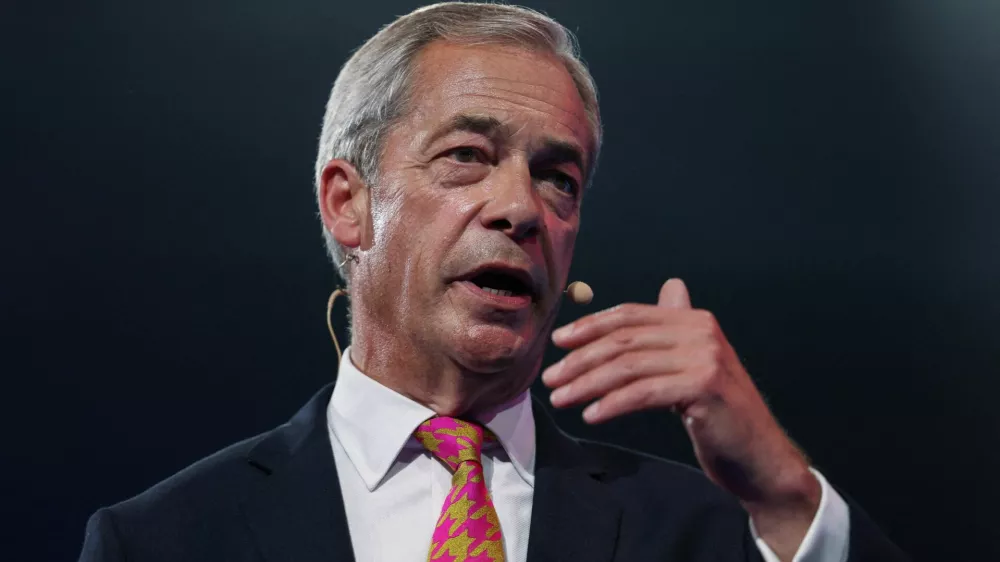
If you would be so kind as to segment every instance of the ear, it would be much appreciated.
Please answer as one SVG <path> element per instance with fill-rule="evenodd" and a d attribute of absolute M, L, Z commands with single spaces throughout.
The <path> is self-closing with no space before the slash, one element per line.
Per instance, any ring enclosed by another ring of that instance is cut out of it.
<path fill-rule="evenodd" d="M 344 159 L 334 159 L 326 164 L 320 178 L 318 202 L 321 216 L 324 226 L 340 244 L 348 248 L 356 248 L 362 245 L 364 232 L 367 225 L 369 203 L 367 189 L 355 167 Z"/>

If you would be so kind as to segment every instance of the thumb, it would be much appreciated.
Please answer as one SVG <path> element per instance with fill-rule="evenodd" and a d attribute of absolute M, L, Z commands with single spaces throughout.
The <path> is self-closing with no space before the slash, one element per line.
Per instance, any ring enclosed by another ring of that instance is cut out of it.
<path fill-rule="evenodd" d="M 669 308 L 680 309 L 691 309 L 691 304 L 689 294 L 685 284 L 680 278 L 672 278 L 665 282 L 661 289 L 659 294 L 658 305 Z"/>

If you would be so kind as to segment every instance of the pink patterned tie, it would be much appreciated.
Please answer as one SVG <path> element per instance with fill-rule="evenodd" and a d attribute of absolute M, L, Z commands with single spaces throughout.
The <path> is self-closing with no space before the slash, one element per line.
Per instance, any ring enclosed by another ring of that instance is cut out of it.
<path fill-rule="evenodd" d="M 505 558 L 499 520 L 484 480 L 481 459 L 481 451 L 484 440 L 484 427 L 451 417 L 434 417 L 421 424 L 413 434 L 423 445 L 453 471 L 451 491 L 446 498 L 434 531 L 428 555 L 428 561 L 459 562 L 503 562 Z M 491 441 L 496 438 L 486 430 L 485 441 Z"/>

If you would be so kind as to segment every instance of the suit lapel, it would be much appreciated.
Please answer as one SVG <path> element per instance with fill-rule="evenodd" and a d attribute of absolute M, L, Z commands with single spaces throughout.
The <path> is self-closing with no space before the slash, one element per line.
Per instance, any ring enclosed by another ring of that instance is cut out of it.
<path fill-rule="evenodd" d="M 578 562 L 606 562 L 613 559 L 620 524 L 621 508 L 609 490 L 599 479 L 605 470 L 575 440 L 560 431 L 540 402 L 536 400 L 533 406 L 536 429 L 536 458 L 534 495 L 529 535 L 528 562 L 572 560 Z"/>
<path fill-rule="evenodd" d="M 320 391 L 291 421 L 265 437 L 248 454 L 247 461 L 263 473 L 262 479 L 247 495 L 241 507 L 262 554 L 267 562 L 293 562 L 305 560 L 321 560 L 329 562 L 353 562 L 354 558 L 343 501 L 326 426 L 326 409 L 332 390 L 332 383 Z M 607 562 L 613 559 L 618 536 L 621 507 L 600 479 L 604 469 L 572 438 L 561 432 L 540 402 L 536 400 L 533 408 L 536 430 L 535 486 L 527 557 L 529 562 L 573 560 L 577 562 Z"/>
<path fill-rule="evenodd" d="M 248 462 L 266 475 L 247 495 L 241 506 L 263 556 L 269 562 L 287 562 L 307 560 L 322 560 L 328 562 L 353 562 L 353 552 L 336 469 L 326 427 L 326 408 L 333 386 L 328 384 L 293 419 L 264 438 L 248 455 Z"/>

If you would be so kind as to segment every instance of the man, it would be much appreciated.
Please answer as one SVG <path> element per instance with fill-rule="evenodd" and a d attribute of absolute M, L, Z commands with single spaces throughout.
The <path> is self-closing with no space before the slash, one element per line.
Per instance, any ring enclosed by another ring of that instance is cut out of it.
<path fill-rule="evenodd" d="M 341 70 L 327 108 L 317 162 L 317 197 L 328 246 L 351 292 L 352 338 L 333 388 L 325 388 L 287 424 L 215 454 L 127 502 L 98 511 L 90 520 L 81 560 L 183 561 L 254 560 L 280 561 L 565 560 L 593 562 L 615 560 L 894 560 L 903 558 L 856 506 L 849 505 L 810 465 L 777 424 L 710 313 L 692 308 L 682 281 L 665 282 L 656 305 L 628 304 L 585 317 L 552 333 L 552 342 L 571 352 L 541 375 L 557 408 L 589 402 L 583 417 L 593 424 L 645 408 L 676 412 L 683 419 L 705 473 L 619 448 L 572 439 L 560 432 L 527 392 L 538 374 L 571 262 L 582 202 L 601 144 L 601 128 L 596 92 L 568 31 L 540 14 L 513 6 L 450 3 L 430 6 L 400 18 L 366 43 Z"/>

